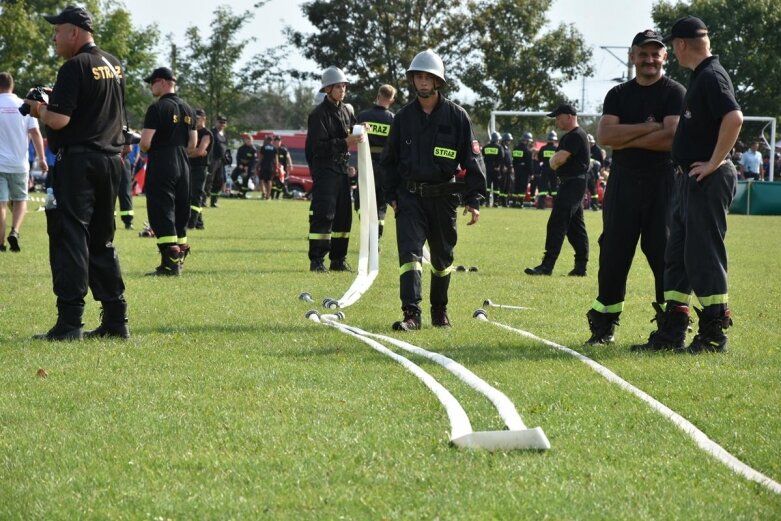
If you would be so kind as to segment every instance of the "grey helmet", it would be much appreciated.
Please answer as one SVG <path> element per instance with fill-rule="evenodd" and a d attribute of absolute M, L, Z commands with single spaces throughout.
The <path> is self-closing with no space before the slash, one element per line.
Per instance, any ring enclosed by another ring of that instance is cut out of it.
<path fill-rule="evenodd" d="M 506 132 L 502 134 L 502 141 L 510 141 L 510 143 L 513 139 L 512 133 Z"/>
<path fill-rule="evenodd" d="M 558 141 L 558 137 L 556 132 L 554 131 L 550 131 L 547 136 L 547 140 L 550 141 Z"/>
<path fill-rule="evenodd" d="M 522 135 L 521 140 L 522 141 L 531 141 L 533 140 L 533 136 L 530 132 L 526 132 Z"/>
<path fill-rule="evenodd" d="M 592 134 L 588 134 L 587 137 L 589 144 L 593 145 L 596 143 L 595 140 L 594 136 Z"/>
<path fill-rule="evenodd" d="M 332 85 L 339 83 L 350 83 L 342 70 L 334 66 L 330 66 L 323 72 L 322 76 L 320 92 L 325 92 L 325 88 Z"/>
<path fill-rule="evenodd" d="M 501 136 L 500 135 L 498 132 L 492 132 L 490 136 L 490 141 L 491 143 L 495 143 L 499 141 Z"/>
<path fill-rule="evenodd" d="M 412 81 L 414 72 L 423 72 L 431 74 L 439 79 L 446 85 L 445 72 L 443 61 L 433 50 L 429 49 L 419 53 L 415 56 L 406 72 L 407 77 L 410 82 Z"/>

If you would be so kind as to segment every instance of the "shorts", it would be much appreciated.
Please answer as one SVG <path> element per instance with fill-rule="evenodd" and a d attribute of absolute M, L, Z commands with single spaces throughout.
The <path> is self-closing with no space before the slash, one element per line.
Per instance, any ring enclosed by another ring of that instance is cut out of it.
<path fill-rule="evenodd" d="M 262 181 L 271 181 L 274 176 L 275 172 L 272 170 L 263 170 L 261 169 L 260 173 L 260 177 Z"/>
<path fill-rule="evenodd" d="M 0 172 L 0 202 L 17 201 L 23 201 L 27 200 L 28 194 L 28 173 L 12 173 Z"/>

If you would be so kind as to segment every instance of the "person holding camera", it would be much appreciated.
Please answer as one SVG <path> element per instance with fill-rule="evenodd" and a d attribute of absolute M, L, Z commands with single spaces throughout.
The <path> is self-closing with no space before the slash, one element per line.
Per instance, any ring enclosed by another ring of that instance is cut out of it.
<path fill-rule="evenodd" d="M 157 244 L 161 254 L 161 265 L 147 275 L 160 276 L 178 276 L 190 248 L 187 239 L 187 225 L 190 215 L 189 197 L 190 169 L 188 155 L 194 153 L 197 141 L 195 111 L 176 94 L 176 79 L 170 68 L 162 67 L 156 69 L 144 81 L 149 84 L 152 94 L 160 99 L 147 109 L 141 134 L 140 149 L 149 153 L 145 186 L 149 223 L 157 238 Z"/>
<path fill-rule="evenodd" d="M 124 71 L 118 59 L 98 48 L 94 42 L 92 17 L 84 8 L 69 6 L 57 15 L 48 15 L 44 18 L 55 27 L 53 38 L 57 54 L 66 60 L 59 70 L 48 102 L 32 99 L 24 99 L 31 115 L 47 127 L 48 145 L 58 154 L 51 185 L 56 204 L 50 203 L 46 212 L 54 293 L 57 298 L 58 319 L 55 325 L 47 332 L 34 337 L 50 341 L 79 340 L 83 337 L 129 337 L 126 314 L 125 287 L 113 242 L 115 230 L 114 211 L 122 167 L 121 152 L 128 152 L 122 118 L 124 111 Z M 103 312 L 100 327 L 86 333 L 82 331 L 82 320 L 88 286 L 92 291 L 94 298 L 102 303 Z"/>

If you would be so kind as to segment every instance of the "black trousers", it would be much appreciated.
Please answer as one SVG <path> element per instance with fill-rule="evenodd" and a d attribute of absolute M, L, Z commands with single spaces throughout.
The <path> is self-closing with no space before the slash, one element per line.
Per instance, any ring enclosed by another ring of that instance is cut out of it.
<path fill-rule="evenodd" d="M 432 307 L 445 307 L 448 303 L 448 292 L 454 255 L 454 248 L 457 242 L 457 209 L 459 202 L 459 196 L 454 194 L 425 198 L 401 188 L 397 193 L 396 227 L 400 269 L 400 297 L 403 310 L 420 313 L 422 297 L 422 251 L 424 243 L 428 242 L 431 256 L 432 272 L 430 295 L 430 303 Z"/>
<path fill-rule="evenodd" d="M 205 194 L 209 194 L 212 196 L 217 196 L 221 193 L 225 183 L 224 162 L 220 159 L 214 158 L 209 166 L 208 172 L 204 186 L 204 190 Z"/>
<path fill-rule="evenodd" d="M 122 167 L 118 191 L 119 203 L 120 210 L 119 214 L 123 222 L 127 224 L 132 223 L 134 215 L 132 200 L 132 181 L 131 166 L 128 160 L 124 159 L 122 162 L 123 169 Z"/>
<path fill-rule="evenodd" d="M 187 239 L 187 227 L 190 211 L 189 205 L 190 195 L 190 181 L 189 162 L 184 147 L 165 147 L 160 149 L 149 152 L 146 179 L 146 190 L 148 217 L 150 225 L 156 235 L 158 247 L 162 250 L 173 244 L 185 244 Z"/>
<path fill-rule="evenodd" d="M 376 202 L 379 225 L 379 236 L 381 237 L 383 232 L 385 219 L 387 211 L 387 204 L 384 198 L 384 194 L 382 186 L 383 172 L 380 164 L 378 161 L 372 160 L 374 176 L 374 182 Z M 360 184 L 357 184 L 354 193 L 354 207 L 356 212 L 360 215 Z"/>
<path fill-rule="evenodd" d="M 53 289 L 57 299 L 58 307 L 69 306 L 83 307 L 88 287 L 96 300 L 109 303 L 123 301 L 124 286 L 117 254 L 113 245 L 115 229 L 114 210 L 117 198 L 117 192 L 123 166 L 120 155 L 89 153 L 63 153 L 56 163 L 53 175 L 49 174 L 58 208 L 46 211 L 50 263 L 53 281 Z"/>
<path fill-rule="evenodd" d="M 332 261 L 343 261 L 347 255 L 352 218 L 350 191 L 350 182 L 345 170 L 338 167 L 328 167 L 318 166 L 311 169 L 313 183 L 309 222 L 309 260 L 322 260 L 327 253 Z"/>
<path fill-rule="evenodd" d="M 575 265 L 584 265 L 588 262 L 589 252 L 589 243 L 584 220 L 582 202 L 585 191 L 585 179 L 561 179 L 558 191 L 553 201 L 553 207 L 547 225 L 547 233 L 545 247 L 545 258 L 552 267 L 559 256 L 565 235 L 575 251 Z"/>
<path fill-rule="evenodd" d="M 196 165 L 190 164 L 190 203 L 191 217 L 195 214 L 202 214 L 202 202 L 204 201 L 205 193 L 204 188 L 207 175 L 207 165 Z"/>
<path fill-rule="evenodd" d="M 665 270 L 664 274 L 665 298 L 668 302 L 688 304 L 692 290 L 696 294 L 706 316 L 719 317 L 723 315 L 728 299 L 727 253 L 724 241 L 727 229 L 727 212 L 735 193 L 737 173 L 734 166 L 728 162 L 698 183 L 685 172 L 675 175 L 675 193 L 673 201 L 670 234 L 665 254 Z"/>
<path fill-rule="evenodd" d="M 514 172 L 514 193 L 522 203 L 524 201 L 529 181 L 529 176 L 527 170 L 522 168 L 516 168 Z"/>
<path fill-rule="evenodd" d="M 595 310 L 606 313 L 620 313 L 623 309 L 628 274 L 633 261 L 638 240 L 653 274 L 655 283 L 655 302 L 664 303 L 664 254 L 669 234 L 670 218 L 670 202 L 673 192 L 673 164 L 666 164 L 654 169 L 642 171 L 613 166 L 603 201 L 603 231 L 599 239 L 599 294 L 593 306 Z"/>

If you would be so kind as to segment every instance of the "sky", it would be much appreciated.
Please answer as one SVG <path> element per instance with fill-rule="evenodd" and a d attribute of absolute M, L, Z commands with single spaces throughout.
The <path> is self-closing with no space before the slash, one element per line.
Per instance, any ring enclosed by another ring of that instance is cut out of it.
<path fill-rule="evenodd" d="M 565 95 L 580 102 L 585 111 L 596 111 L 600 107 L 606 93 L 616 82 L 611 79 L 626 76 L 626 53 L 632 39 L 636 33 L 653 26 L 651 15 L 652 0 L 554 0 L 548 18 L 553 25 L 562 22 L 575 25 L 593 51 L 592 64 L 596 71 L 594 77 L 568 83 L 565 87 Z M 125 0 L 126 5 L 132 13 L 134 25 L 158 24 L 164 37 L 171 33 L 176 43 L 183 44 L 186 27 L 194 25 L 207 31 L 212 18 L 214 7 L 223 3 L 219 0 L 213 3 L 194 2 L 190 0 Z M 282 30 L 287 24 L 299 30 L 312 31 L 312 27 L 302 14 L 300 6 L 306 0 L 270 0 L 267 4 L 256 11 L 253 19 L 245 28 L 240 38 L 256 37 L 256 41 L 249 45 L 246 54 L 246 59 L 263 50 L 286 42 Z M 290 56 L 290 65 L 307 70 L 317 70 L 317 65 L 299 56 Z M 233 0 L 229 3 L 235 13 L 250 9 L 257 0 Z M 600 47 L 623 47 L 612 50 L 620 60 Z M 503 107 L 504 111 L 515 107 Z"/>

